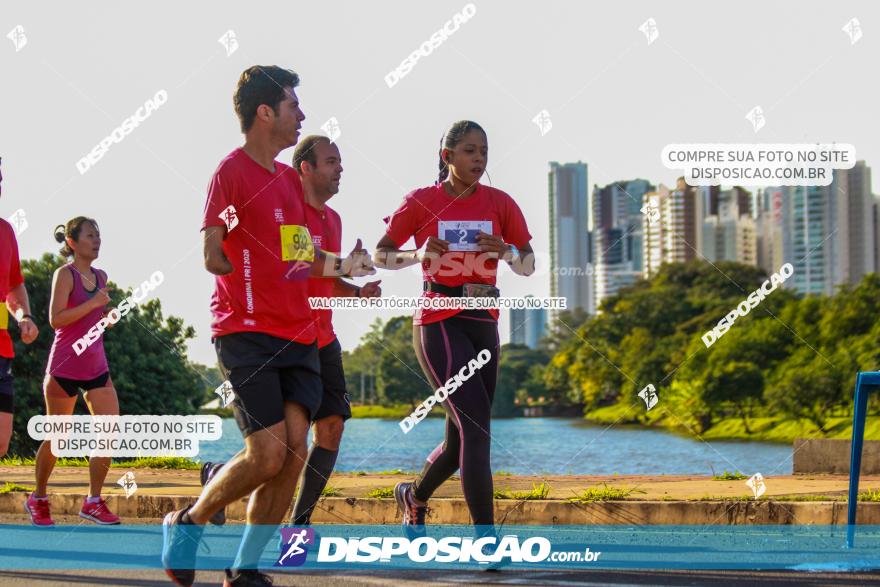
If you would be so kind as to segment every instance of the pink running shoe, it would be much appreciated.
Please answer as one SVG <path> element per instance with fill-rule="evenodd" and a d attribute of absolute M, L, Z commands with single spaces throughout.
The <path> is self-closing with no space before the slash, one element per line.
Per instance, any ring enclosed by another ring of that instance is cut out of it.
<path fill-rule="evenodd" d="M 87 497 L 83 503 L 79 516 L 85 519 L 101 525 L 113 525 L 120 524 L 120 518 L 111 512 L 107 506 L 103 498 L 100 498 L 98 502 L 93 503 L 89 503 Z"/>
<path fill-rule="evenodd" d="M 25 503 L 25 511 L 29 514 L 32 524 L 36 526 L 53 526 L 54 522 L 51 517 L 49 503 L 49 499 L 35 499 L 32 492 L 28 497 Z"/>

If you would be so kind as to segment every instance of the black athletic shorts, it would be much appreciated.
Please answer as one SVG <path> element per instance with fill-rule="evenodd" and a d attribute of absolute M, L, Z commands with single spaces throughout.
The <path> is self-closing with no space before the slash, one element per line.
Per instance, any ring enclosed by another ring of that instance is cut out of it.
<path fill-rule="evenodd" d="M 65 378 L 56 376 L 52 376 L 69 397 L 76 397 L 80 389 L 85 392 L 106 386 L 110 376 L 109 370 L 95 378 L 88 380 L 81 380 Z"/>
<path fill-rule="evenodd" d="M 235 395 L 232 405 L 236 421 L 244 437 L 278 423 L 284 420 L 284 402 L 295 402 L 305 407 L 311 420 L 321 404 L 322 391 L 317 344 L 302 344 L 258 332 L 238 332 L 214 338 L 215 348 L 224 378 L 230 381 Z"/>
<path fill-rule="evenodd" d="M 342 360 L 342 348 L 337 338 L 333 342 L 319 349 L 321 376 L 323 391 L 321 404 L 314 418 L 316 420 L 335 415 L 341 415 L 345 421 L 351 417 L 350 399 L 346 389 L 346 383 Z"/>
<path fill-rule="evenodd" d="M 0 412 L 13 413 L 13 376 L 11 372 L 13 358 L 0 357 Z M 5 309 L 1 311 L 7 311 Z"/>

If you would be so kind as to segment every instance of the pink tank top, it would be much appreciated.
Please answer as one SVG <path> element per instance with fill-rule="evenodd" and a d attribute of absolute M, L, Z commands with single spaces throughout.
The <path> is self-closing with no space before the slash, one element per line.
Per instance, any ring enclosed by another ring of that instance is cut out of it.
<path fill-rule="evenodd" d="M 47 374 L 60 377 L 84 381 L 96 378 L 109 370 L 103 345 L 103 334 L 77 356 L 73 345 L 86 334 L 103 316 L 104 311 L 110 306 L 95 309 L 77 321 L 55 330 L 55 335 L 47 367 Z M 97 287 L 92 291 L 87 291 L 79 274 L 72 263 L 65 266 L 73 275 L 73 288 L 68 301 L 67 308 L 72 308 L 86 302 L 101 288 L 106 287 L 106 280 L 102 271 L 92 268 L 95 277 L 97 275 Z"/>

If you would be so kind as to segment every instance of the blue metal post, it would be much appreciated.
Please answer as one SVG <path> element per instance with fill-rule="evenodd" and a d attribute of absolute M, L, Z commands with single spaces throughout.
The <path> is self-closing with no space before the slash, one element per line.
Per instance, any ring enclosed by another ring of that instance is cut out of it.
<path fill-rule="evenodd" d="M 880 384 L 880 372 L 858 372 L 855 388 L 853 423 L 851 450 L 850 480 L 848 497 L 847 528 L 847 547 L 852 549 L 854 540 L 860 471 L 866 416 L 868 395 Z"/>

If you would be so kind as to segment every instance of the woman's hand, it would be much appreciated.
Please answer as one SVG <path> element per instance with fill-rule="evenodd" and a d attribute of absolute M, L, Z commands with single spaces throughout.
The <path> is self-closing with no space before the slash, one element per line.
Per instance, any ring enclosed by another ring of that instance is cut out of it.
<path fill-rule="evenodd" d="M 111 300 L 108 292 L 113 288 L 109 285 L 98 290 L 89 301 L 93 309 L 97 309 L 102 308 L 108 304 Z"/>
<path fill-rule="evenodd" d="M 430 236 L 426 242 L 422 251 L 419 252 L 419 260 L 422 261 L 438 258 L 449 251 L 449 241 L 446 241 L 433 236 Z"/>
<path fill-rule="evenodd" d="M 500 258 L 509 251 L 510 247 L 505 243 L 501 237 L 496 236 L 480 231 L 476 237 L 480 252 L 489 253 L 490 258 Z"/>

